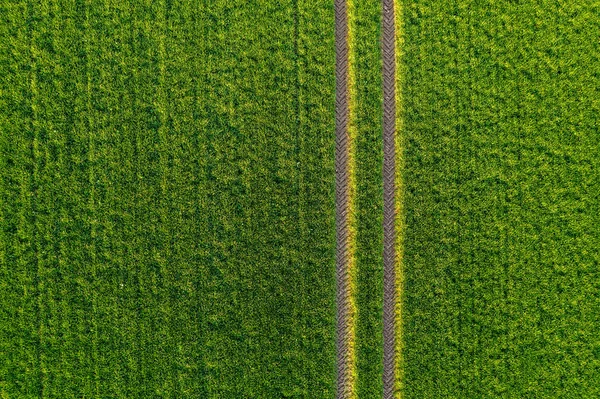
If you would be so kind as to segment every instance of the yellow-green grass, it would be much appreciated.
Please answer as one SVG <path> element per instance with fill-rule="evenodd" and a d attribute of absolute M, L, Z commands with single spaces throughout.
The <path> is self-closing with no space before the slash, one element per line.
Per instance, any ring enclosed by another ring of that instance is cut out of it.
<path fill-rule="evenodd" d="M 356 199 L 357 193 L 356 166 L 356 144 L 358 132 L 357 125 L 356 81 L 357 77 L 356 52 L 356 0 L 347 0 L 348 22 L 348 92 L 349 114 L 348 128 L 350 141 L 349 146 L 349 216 L 350 220 L 349 227 L 349 244 L 350 294 L 351 312 L 348 319 L 351 325 L 350 350 L 349 356 L 351 360 L 351 378 L 349 382 L 351 386 L 351 395 L 353 399 L 357 398 L 357 341 L 356 333 L 358 313 L 357 292 L 357 263 L 356 259 L 357 243 L 356 239 L 358 226 L 357 221 Z"/>
<path fill-rule="evenodd" d="M 405 161 L 404 154 L 406 144 L 405 139 L 406 135 L 404 121 L 404 104 L 403 87 L 405 74 L 404 51 L 404 3 L 400 0 L 395 0 L 394 4 L 395 10 L 395 41 L 396 63 L 396 136 L 395 144 L 396 150 L 396 193 L 395 197 L 396 213 L 396 286 L 397 290 L 396 307 L 396 385 L 396 399 L 402 399 L 404 388 L 404 368 L 403 353 L 404 347 L 403 328 L 404 278 L 404 232 L 406 228 L 405 221 L 404 194 L 405 187 L 404 176 Z"/>

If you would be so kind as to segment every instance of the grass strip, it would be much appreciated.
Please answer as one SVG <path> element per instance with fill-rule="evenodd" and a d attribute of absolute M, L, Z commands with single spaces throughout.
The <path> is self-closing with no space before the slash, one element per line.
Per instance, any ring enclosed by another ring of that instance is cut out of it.
<path fill-rule="evenodd" d="M 404 47 L 404 24 L 403 5 L 400 0 L 395 0 L 394 4 L 395 10 L 395 50 L 396 74 L 395 78 L 396 90 L 396 134 L 395 138 L 396 158 L 396 171 L 395 194 L 396 218 L 395 222 L 396 232 L 396 296 L 395 315 L 396 319 L 395 382 L 396 399 L 404 398 L 404 338 L 403 334 L 404 326 L 404 315 L 403 310 L 405 289 L 404 280 L 404 243 L 405 219 L 404 192 L 405 188 L 404 177 L 405 158 L 404 153 L 406 144 L 405 140 L 406 134 L 404 128 L 404 99 L 403 94 L 405 78 Z"/>

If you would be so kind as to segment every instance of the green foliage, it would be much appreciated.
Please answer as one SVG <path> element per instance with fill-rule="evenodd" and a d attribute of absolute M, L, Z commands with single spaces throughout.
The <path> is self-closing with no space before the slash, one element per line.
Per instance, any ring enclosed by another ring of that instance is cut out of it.
<path fill-rule="evenodd" d="M 404 179 L 406 187 L 405 277 L 406 281 L 404 317 L 406 398 L 596 398 L 600 396 L 600 304 L 598 267 L 600 239 L 598 203 L 600 154 L 598 144 L 599 79 L 598 69 L 598 6 L 590 2 L 548 1 L 504 1 L 482 2 L 460 0 L 456 2 L 404 1 L 406 76 L 403 83 L 406 145 Z"/>
<path fill-rule="evenodd" d="M 48 2 L 2 1 L 1 113 L 0 346 L 0 397 L 117 398 L 333 397 L 335 374 L 334 184 L 333 7 L 327 3 L 291 2 L 172 2 L 108 1 L 74 2 L 60 0 Z"/>
<path fill-rule="evenodd" d="M 333 2 L 285 1 L 40 1 L 4 0 L 0 2 L 0 286 L 0 397 L 14 398 L 228 398 L 333 397 L 335 388 L 334 51 Z M 415 1 L 402 2 L 404 21 L 402 70 L 405 226 L 403 336 L 404 398 L 507 398 L 600 397 L 600 367 L 599 184 L 598 5 L 584 1 Z M 356 327 L 357 391 L 359 398 L 376 398 L 381 394 L 381 126 L 380 3 L 355 1 L 351 8 L 356 179 Z"/>
<path fill-rule="evenodd" d="M 383 160 L 381 122 L 382 115 L 380 25 L 381 4 L 377 1 L 353 1 L 354 5 L 352 20 L 352 36 L 354 56 L 354 109 L 356 132 L 354 157 L 355 161 L 356 187 L 355 209 L 356 215 L 356 293 L 357 312 L 356 333 L 356 363 L 357 369 L 356 392 L 358 398 L 380 398 L 383 389 L 382 378 L 383 337 L 382 314 L 383 298 L 382 261 L 383 230 L 382 223 L 383 209 L 382 164 Z"/>

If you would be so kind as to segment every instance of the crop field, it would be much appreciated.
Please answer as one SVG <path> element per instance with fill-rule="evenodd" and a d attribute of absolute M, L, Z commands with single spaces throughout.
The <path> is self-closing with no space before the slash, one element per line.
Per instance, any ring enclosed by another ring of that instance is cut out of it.
<path fill-rule="evenodd" d="M 404 348 L 405 398 L 600 398 L 600 200 L 600 130 L 600 57 L 600 4 L 596 2 L 538 1 L 450 2 L 409 1 L 404 8 L 404 97 L 405 165 L 402 177 L 405 185 L 404 286 Z"/>
<path fill-rule="evenodd" d="M 239 6 L 227 1 L 187 2 L 88 1 L 2 2 L 2 88 L 1 185 L 2 205 L 0 301 L 0 398 L 103 398 L 332 397 L 335 368 L 335 332 L 333 152 L 334 94 L 332 5 L 295 4 L 291 1 L 252 2 Z"/>
<path fill-rule="evenodd" d="M 0 0 L 0 398 L 336 398 L 336 85 L 334 1 L 284 0 L 225 1 L 221 0 Z M 446 398 L 600 398 L 600 3 L 593 0 L 493 0 L 396 0 L 397 118 L 397 399 Z M 381 398 L 383 389 L 382 66 L 380 0 L 348 1 L 351 183 L 351 399 Z"/>

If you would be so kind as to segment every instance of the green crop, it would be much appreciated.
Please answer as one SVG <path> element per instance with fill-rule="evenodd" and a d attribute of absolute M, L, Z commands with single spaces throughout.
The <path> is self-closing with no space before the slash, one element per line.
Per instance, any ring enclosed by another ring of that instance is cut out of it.
<path fill-rule="evenodd" d="M 405 137 L 405 271 L 404 334 L 405 398 L 597 398 L 600 394 L 600 319 L 598 206 L 600 153 L 598 126 L 599 96 L 598 5 L 591 2 L 477 1 L 405 1 L 404 6 L 405 35 L 403 92 Z"/>
<path fill-rule="evenodd" d="M 229 2 L 53 1 L 1 2 L 1 150 L 0 397 L 113 398 L 332 397 L 335 372 L 334 185 L 334 96 L 333 5 L 292 2 Z"/>
<path fill-rule="evenodd" d="M 0 394 L 0 398 L 334 398 L 336 381 L 334 2 L 282 1 L 0 0 Z M 398 1 L 399 192 L 401 260 L 401 398 L 600 398 L 600 180 L 599 5 L 592 1 L 474 0 Z M 358 399 L 382 396 L 382 190 L 380 2 L 351 0 L 352 225 L 355 389 Z"/>

